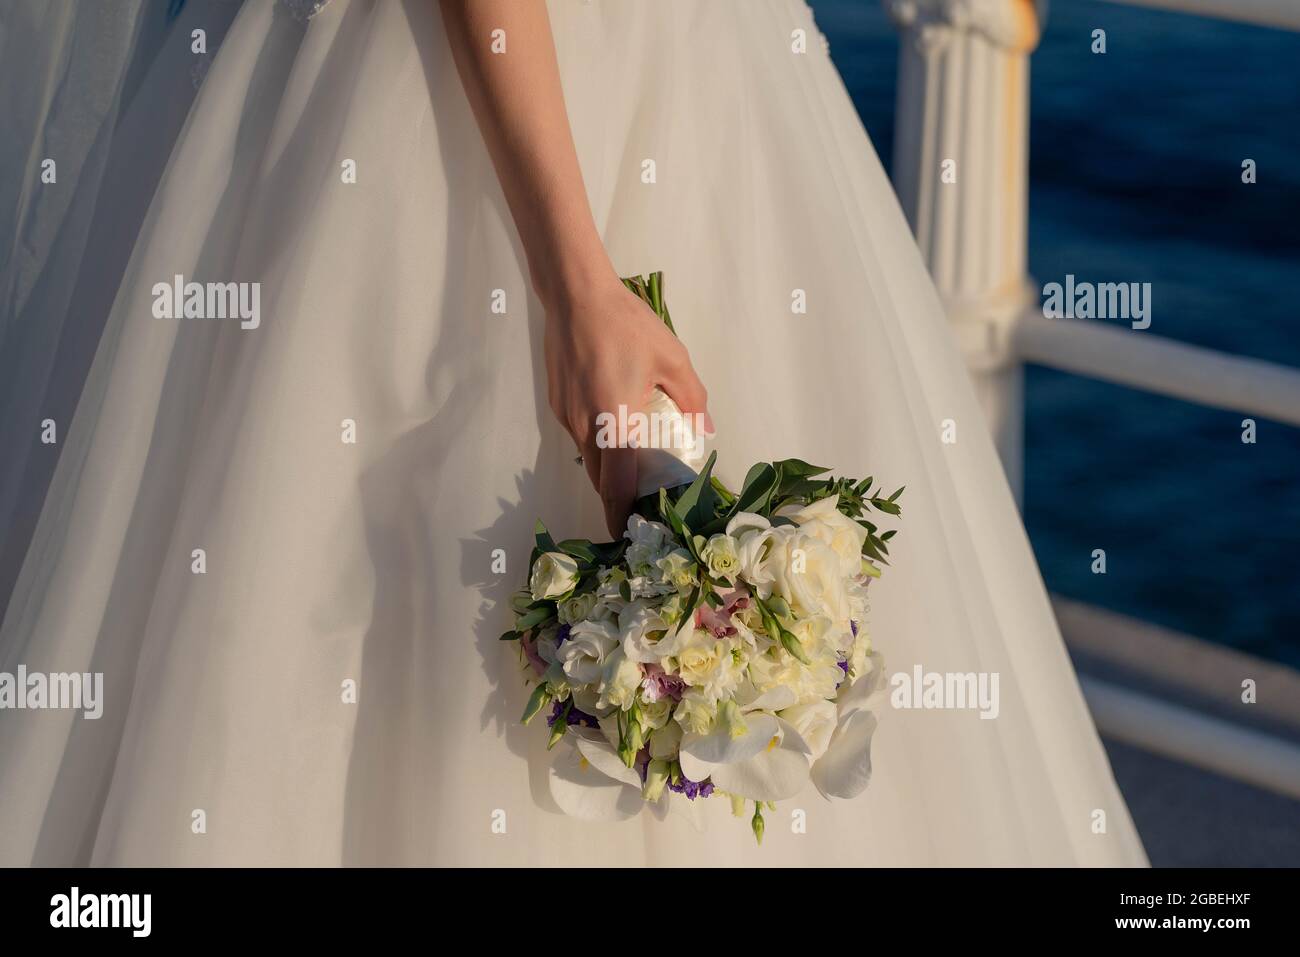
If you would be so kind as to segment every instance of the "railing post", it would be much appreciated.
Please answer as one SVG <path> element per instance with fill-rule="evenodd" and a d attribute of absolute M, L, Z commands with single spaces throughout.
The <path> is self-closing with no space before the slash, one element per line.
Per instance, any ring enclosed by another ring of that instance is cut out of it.
<path fill-rule="evenodd" d="M 1015 318 L 1035 296 L 1027 272 L 1028 57 L 1038 41 L 1046 0 L 882 0 L 901 33 L 893 174 L 895 188 L 967 359 L 982 406 L 1018 501 L 1022 486 L 1023 403 L 1022 368 L 1012 348 L 1010 330 Z"/>

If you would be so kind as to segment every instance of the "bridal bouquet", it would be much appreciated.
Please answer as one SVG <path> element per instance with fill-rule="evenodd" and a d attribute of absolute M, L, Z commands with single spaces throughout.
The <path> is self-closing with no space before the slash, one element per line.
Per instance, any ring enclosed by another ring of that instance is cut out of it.
<path fill-rule="evenodd" d="M 667 813 L 671 792 L 686 802 L 725 793 L 737 815 L 753 802 L 752 828 L 761 842 L 764 808 L 798 793 L 809 780 L 828 798 L 859 795 L 870 778 L 870 740 L 877 722 L 869 707 L 882 681 L 882 660 L 872 652 L 866 626 L 868 583 L 881 574 L 892 535 L 864 517 L 872 510 L 897 517 L 902 488 L 885 498 L 872 489 L 874 480 L 823 477 L 828 470 L 794 459 L 755 464 L 734 493 L 713 475 L 716 452 L 690 480 L 640 497 L 621 541 L 602 543 L 581 539 L 555 541 L 539 520 L 527 587 L 512 598 L 516 624 L 501 638 L 517 641 L 535 684 L 522 721 L 546 714 L 551 746 L 565 745 L 550 770 L 551 793 L 564 812 L 583 818 L 618 820 L 649 806 L 658 816 Z M 625 281 L 669 324 L 659 274 Z"/>

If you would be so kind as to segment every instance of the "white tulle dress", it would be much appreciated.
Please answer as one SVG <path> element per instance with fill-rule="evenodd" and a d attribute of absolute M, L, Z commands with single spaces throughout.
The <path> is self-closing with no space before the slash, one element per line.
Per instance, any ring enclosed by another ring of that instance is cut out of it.
<path fill-rule="evenodd" d="M 0 630 L 0 671 L 103 672 L 104 716 L 92 721 L 66 710 L 0 712 L 0 864 L 97 864 L 1136 865 L 1146 861 L 1065 653 L 1036 565 L 954 343 L 895 198 L 804 3 L 793 0 L 553 0 L 549 5 L 573 130 L 592 207 L 615 266 L 623 275 L 664 269 L 675 322 L 709 391 L 722 476 L 736 484 L 752 462 L 792 456 L 908 488 L 892 566 L 874 587 L 869 628 L 890 672 L 998 673 L 1001 703 L 992 721 L 969 709 L 883 708 L 873 744 L 874 779 L 860 799 L 830 803 L 811 790 L 771 811 L 762 848 L 724 800 L 704 801 L 698 813 L 596 825 L 559 814 L 548 792 L 545 732 L 516 723 L 526 696 L 515 646 L 497 640 L 508 621 L 505 599 L 524 576 L 535 517 L 567 535 L 602 536 L 600 505 L 546 404 L 539 304 L 531 297 L 518 239 L 453 65 L 436 3 L 422 0 L 334 0 L 326 5 L 247 0 L 228 26 L 139 226 L 74 415 L 60 427 L 58 461 Z M 193 281 L 260 283 L 260 321 L 156 318 L 154 287 L 179 275 Z M 185 11 L 180 44 L 207 6 Z M 795 29 L 814 39 L 802 54 L 791 49 Z M 956 423 L 956 443 L 942 441 L 944 419 Z"/>

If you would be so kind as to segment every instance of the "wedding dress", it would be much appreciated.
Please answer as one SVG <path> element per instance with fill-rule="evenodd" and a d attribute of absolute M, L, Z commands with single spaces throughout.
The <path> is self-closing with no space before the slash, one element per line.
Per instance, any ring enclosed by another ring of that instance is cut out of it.
<path fill-rule="evenodd" d="M 883 708 L 873 747 L 874 780 L 859 799 L 828 803 L 811 790 L 772 811 L 762 847 L 723 800 L 701 800 L 699 814 L 595 824 L 562 816 L 548 794 L 545 731 L 517 724 L 526 695 L 515 645 L 501 642 L 507 598 L 525 573 L 535 517 L 567 535 L 604 537 L 600 506 L 546 402 L 539 305 L 530 295 L 519 243 L 452 62 L 436 4 L 421 0 L 337 0 L 324 4 L 246 0 L 215 55 L 139 230 L 72 421 L 59 424 L 59 461 L 0 631 L 0 671 L 103 672 L 103 717 L 91 721 L 70 710 L 0 711 L 0 864 L 1142 864 L 1146 861 L 1067 658 L 1021 524 L 937 299 L 880 165 L 823 46 L 792 51 L 792 30 L 818 37 L 810 10 L 800 0 L 552 0 L 549 6 L 573 131 L 592 207 L 615 266 L 624 275 L 664 269 L 675 322 L 710 393 L 722 476 L 734 485 L 752 462 L 791 456 L 908 487 L 891 565 L 874 588 L 870 628 L 889 673 L 998 673 L 1001 702 L 992 721 L 973 710 Z M 260 320 L 155 318 L 155 285 L 175 278 L 260 284 Z M 945 419 L 955 423 L 957 442 L 941 441 Z"/>

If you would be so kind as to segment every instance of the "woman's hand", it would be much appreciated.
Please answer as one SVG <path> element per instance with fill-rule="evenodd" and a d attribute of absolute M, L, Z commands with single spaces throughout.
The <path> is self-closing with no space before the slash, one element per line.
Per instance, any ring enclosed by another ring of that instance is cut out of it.
<path fill-rule="evenodd" d="M 637 478 L 634 448 L 597 448 L 595 419 L 600 412 L 639 411 L 657 385 L 684 411 L 706 413 L 705 394 L 683 347 L 652 312 L 620 283 L 603 247 L 588 202 L 566 112 L 546 4 L 539 0 L 440 0 L 449 45 L 521 238 L 534 288 L 546 308 L 545 350 L 551 408 L 577 443 L 590 479 L 601 495 L 610 532 L 620 537 L 635 497 Z M 490 44 L 496 30 L 509 36 L 508 52 L 496 54 Z"/>
<path fill-rule="evenodd" d="M 641 410 L 657 385 L 686 413 L 704 413 L 706 430 L 713 431 L 706 407 L 707 393 L 694 370 L 685 347 L 637 296 L 611 274 L 611 280 L 567 297 L 547 309 L 544 345 L 550 408 L 574 440 L 591 481 L 601 496 L 610 535 L 620 538 L 636 497 L 637 463 L 635 448 L 598 447 L 596 419 L 601 412 L 618 416 L 620 405 L 630 414 Z"/>

